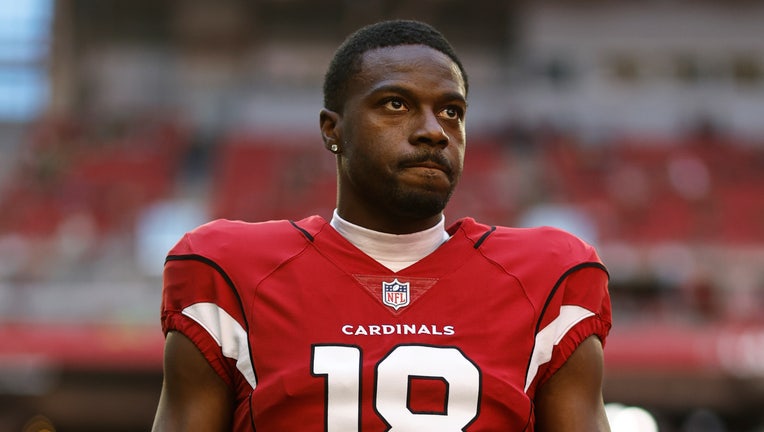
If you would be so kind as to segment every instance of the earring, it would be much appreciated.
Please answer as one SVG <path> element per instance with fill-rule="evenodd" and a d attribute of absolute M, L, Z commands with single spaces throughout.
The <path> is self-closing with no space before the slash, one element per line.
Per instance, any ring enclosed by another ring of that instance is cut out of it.
<path fill-rule="evenodd" d="M 337 144 L 331 144 L 330 149 L 331 152 L 336 153 L 339 151 L 339 148 Z"/>

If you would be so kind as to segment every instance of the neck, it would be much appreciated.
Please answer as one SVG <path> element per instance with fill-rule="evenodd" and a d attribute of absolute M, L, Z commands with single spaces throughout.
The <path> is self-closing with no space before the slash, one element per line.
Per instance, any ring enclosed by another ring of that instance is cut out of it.
<path fill-rule="evenodd" d="M 358 226 L 381 233 L 396 234 L 396 235 L 416 233 L 429 229 L 441 223 L 445 216 L 440 212 L 424 218 L 409 218 L 398 215 L 390 215 L 388 212 L 381 209 L 376 211 L 360 208 L 354 208 L 340 205 L 343 203 L 339 203 L 335 213 L 344 220 Z"/>

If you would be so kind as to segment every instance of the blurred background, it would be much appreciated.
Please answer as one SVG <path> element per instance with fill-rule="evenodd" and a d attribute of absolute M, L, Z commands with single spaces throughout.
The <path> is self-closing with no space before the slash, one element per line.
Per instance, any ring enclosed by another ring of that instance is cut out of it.
<path fill-rule="evenodd" d="M 334 204 L 334 158 L 323 149 L 317 124 L 323 74 L 336 46 L 354 29 L 382 18 L 419 18 L 436 26 L 453 42 L 471 78 L 466 172 L 446 215 L 449 220 L 469 215 L 485 223 L 520 226 L 551 225 L 569 229 L 595 245 L 610 270 L 615 324 L 606 348 L 605 396 L 615 431 L 764 431 L 764 105 L 764 4 L 758 1 L 590 0 L 516 2 L 484 0 L 225 0 L 0 0 L 0 431 L 144 431 L 150 428 L 161 385 L 162 336 L 159 321 L 162 264 L 166 252 L 185 231 L 212 218 L 259 220 L 331 214 Z"/>

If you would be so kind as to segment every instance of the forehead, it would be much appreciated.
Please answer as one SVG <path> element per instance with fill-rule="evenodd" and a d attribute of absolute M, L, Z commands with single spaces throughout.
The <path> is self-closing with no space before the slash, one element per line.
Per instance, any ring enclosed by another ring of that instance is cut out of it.
<path fill-rule="evenodd" d="M 439 88 L 451 92 L 456 92 L 466 96 L 465 84 L 460 69 L 453 60 L 445 54 L 426 45 L 401 45 L 397 46 L 380 48 L 367 51 L 361 58 L 360 69 L 354 78 L 356 90 L 363 92 L 364 88 L 370 90 L 385 83 L 411 83 L 420 88 L 434 89 Z"/>

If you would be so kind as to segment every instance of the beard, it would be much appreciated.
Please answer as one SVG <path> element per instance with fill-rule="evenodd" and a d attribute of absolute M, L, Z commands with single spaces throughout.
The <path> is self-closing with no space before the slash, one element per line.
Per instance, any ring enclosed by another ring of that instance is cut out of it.
<path fill-rule="evenodd" d="M 444 210 L 452 195 L 461 174 L 460 166 L 453 167 L 451 161 L 438 154 L 422 154 L 399 161 L 393 168 L 387 168 L 379 165 L 375 159 L 366 154 L 356 155 L 348 152 L 345 157 L 356 158 L 351 164 L 341 157 L 339 166 L 340 188 L 346 190 L 346 195 L 355 197 L 363 206 L 373 212 L 403 221 L 425 220 L 439 214 Z M 427 174 L 406 172 L 412 167 L 425 162 L 432 162 L 443 168 L 446 178 L 434 174 L 428 179 Z"/>
<path fill-rule="evenodd" d="M 451 197 L 455 187 L 454 181 L 451 186 L 447 191 L 425 188 L 418 188 L 404 187 L 399 184 L 387 194 L 386 199 L 387 202 L 386 209 L 393 209 L 399 215 L 408 219 L 424 219 L 440 213 L 444 210 Z"/>

